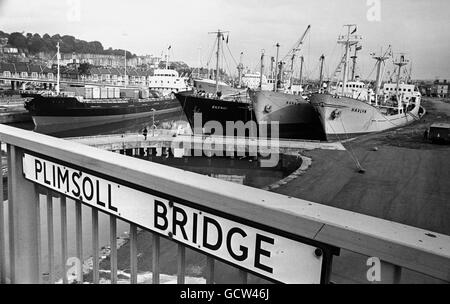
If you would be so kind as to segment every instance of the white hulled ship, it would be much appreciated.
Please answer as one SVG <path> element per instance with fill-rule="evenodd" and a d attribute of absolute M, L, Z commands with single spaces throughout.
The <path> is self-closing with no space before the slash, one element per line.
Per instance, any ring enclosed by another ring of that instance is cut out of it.
<path fill-rule="evenodd" d="M 148 84 L 150 90 L 156 91 L 160 93 L 164 96 L 172 95 L 176 93 L 185 91 L 190 90 L 187 77 L 181 77 L 177 71 L 169 68 L 169 52 L 172 46 L 169 46 L 167 50 L 166 61 L 166 65 L 165 69 L 155 69 L 152 76 L 150 78 Z"/>
<path fill-rule="evenodd" d="M 340 36 L 338 42 L 344 44 L 345 48 L 343 79 L 335 88 L 328 91 L 315 93 L 310 96 L 310 101 L 318 113 L 328 140 L 340 140 L 359 135 L 381 131 L 406 125 L 419 119 L 424 111 L 420 106 L 421 95 L 415 85 L 401 82 L 401 69 L 408 63 L 402 55 L 395 64 L 397 68 L 397 83 L 385 83 L 381 90 L 381 80 L 384 63 L 389 57 L 390 48 L 382 55 L 373 57 L 377 60 L 377 77 L 374 91 L 367 89 L 363 83 L 347 82 L 349 54 L 350 48 L 357 45 L 361 41 L 361 37 L 353 34 L 356 30 L 356 25 L 348 25 L 348 36 Z"/>
<path fill-rule="evenodd" d="M 165 96 L 169 95 L 173 93 L 181 92 L 189 90 L 189 87 L 187 83 L 187 78 L 178 76 L 180 75 L 176 70 L 168 69 L 154 69 L 154 75 L 150 77 L 148 84 L 150 90 L 158 91 Z"/>

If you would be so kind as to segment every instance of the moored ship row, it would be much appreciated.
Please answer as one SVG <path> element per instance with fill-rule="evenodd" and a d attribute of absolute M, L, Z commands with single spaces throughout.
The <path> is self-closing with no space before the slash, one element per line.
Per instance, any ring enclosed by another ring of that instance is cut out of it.
<path fill-rule="evenodd" d="M 182 108 L 192 129 L 199 127 L 195 120 L 196 114 L 201 114 L 201 128 L 209 121 L 219 122 L 222 126 L 222 131 L 226 130 L 227 122 L 256 123 L 256 136 L 260 133 L 258 127 L 267 126 L 266 135 L 287 139 L 339 140 L 359 135 L 376 132 L 403 126 L 419 119 L 424 112 L 420 102 L 422 97 L 414 85 L 401 81 L 401 69 L 408 64 L 403 55 L 396 63 L 398 76 L 396 83 L 388 82 L 382 86 L 382 78 L 384 63 L 390 57 L 385 54 L 373 57 L 377 60 L 377 77 L 374 87 L 356 79 L 354 73 L 349 80 L 349 54 L 352 46 L 355 50 L 354 64 L 361 37 L 353 34 L 357 31 L 355 25 L 348 25 L 348 34 L 339 37 L 338 43 L 345 45 L 345 53 L 336 71 L 342 71 L 342 80 L 323 86 L 323 67 L 324 55 L 321 59 L 319 87 L 314 91 L 304 89 L 302 83 L 303 57 L 301 57 L 300 81 L 295 84 L 293 75 L 294 61 L 310 28 L 309 25 L 294 48 L 278 63 L 278 44 L 275 68 L 275 73 L 271 73 L 271 77 L 266 78 L 264 74 L 264 52 L 261 57 L 261 73 L 250 74 L 244 82 L 247 87 L 233 87 L 219 80 L 219 68 L 220 50 L 224 40 L 224 31 L 217 31 L 217 51 L 215 80 L 207 79 L 194 79 L 194 89 L 190 91 L 184 78 L 180 77 L 176 71 L 159 69 L 155 71 L 154 89 L 161 89 L 159 93 L 145 88 L 137 89 L 121 87 L 108 88 L 90 87 L 66 88 L 66 92 L 61 92 L 58 81 L 55 93 L 38 94 L 24 106 L 31 113 L 37 132 L 50 133 L 105 124 L 151 116 L 156 112 L 164 113 Z M 285 59 L 291 58 L 291 68 L 287 71 L 282 71 Z M 278 134 L 272 134 L 270 125 L 278 124 Z M 174 78 L 172 82 L 167 78 Z"/>
<path fill-rule="evenodd" d="M 217 95 L 211 94 L 206 97 L 193 92 L 176 94 L 192 128 L 194 113 L 202 113 L 202 124 L 210 120 L 215 120 L 220 122 L 224 128 L 227 121 L 233 122 L 255 120 L 259 126 L 275 123 L 279 124 L 279 137 L 296 139 L 341 140 L 364 134 L 378 132 L 407 125 L 421 118 L 425 111 L 420 105 L 421 95 L 416 86 L 401 80 L 402 67 L 408 64 L 403 55 L 394 63 L 397 67 L 397 82 L 387 82 L 382 86 L 382 76 L 385 61 L 392 56 L 381 55 L 375 58 L 377 71 L 376 83 L 373 87 L 361 81 L 355 76 L 356 52 L 361 49 L 360 42 L 362 36 L 354 35 L 357 25 L 347 25 L 348 34 L 339 37 L 338 43 L 345 45 L 345 53 L 336 71 L 342 73 L 342 79 L 334 85 L 323 86 L 323 66 L 324 56 L 321 57 L 320 78 L 318 90 L 305 92 L 302 87 L 293 89 L 292 73 L 289 80 L 283 83 L 279 77 L 282 73 L 275 71 L 275 83 L 270 91 L 263 87 L 262 75 L 263 69 L 263 54 L 261 60 L 261 69 L 259 87 L 255 89 L 248 89 L 248 98 L 244 101 L 238 98 L 223 98 L 220 93 L 218 84 L 216 80 L 216 91 Z M 349 80 L 349 54 L 352 47 L 356 50 L 353 59 L 353 75 Z M 298 44 L 289 55 L 293 59 L 309 29 L 309 26 Z M 278 51 L 276 64 L 278 68 Z"/>

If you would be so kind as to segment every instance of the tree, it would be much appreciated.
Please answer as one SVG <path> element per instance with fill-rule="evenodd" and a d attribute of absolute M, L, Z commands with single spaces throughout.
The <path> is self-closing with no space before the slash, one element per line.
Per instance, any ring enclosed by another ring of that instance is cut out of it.
<path fill-rule="evenodd" d="M 50 51 L 47 47 L 44 40 L 38 35 L 34 35 L 28 43 L 28 49 L 30 53 L 48 52 Z"/>
<path fill-rule="evenodd" d="M 88 42 L 88 49 L 89 53 L 98 54 L 104 53 L 103 52 L 104 50 L 102 44 L 100 42 L 96 41 L 90 41 L 92 42 Z"/>
<path fill-rule="evenodd" d="M 21 33 L 15 32 L 13 33 L 11 33 L 9 40 L 9 44 L 17 48 L 23 49 L 27 48 L 27 40 Z"/>
<path fill-rule="evenodd" d="M 29 52 L 34 54 L 40 52 L 51 53 L 55 53 L 57 43 L 60 43 L 60 49 L 62 53 L 81 53 L 104 54 L 120 56 L 124 56 L 125 50 L 109 48 L 105 50 L 100 41 L 93 41 L 89 42 L 77 39 L 73 36 L 56 34 L 51 36 L 47 33 L 42 36 L 42 37 L 38 34 L 27 33 L 25 37 L 22 33 L 17 32 L 9 34 L 0 31 L 0 38 L 8 38 L 9 44 L 22 50 L 25 52 Z M 128 51 L 126 51 L 127 58 L 134 58 L 137 56 Z"/>
<path fill-rule="evenodd" d="M 81 63 L 79 67 L 78 68 L 78 73 L 81 75 L 90 75 L 90 73 L 91 65 L 88 63 Z"/>

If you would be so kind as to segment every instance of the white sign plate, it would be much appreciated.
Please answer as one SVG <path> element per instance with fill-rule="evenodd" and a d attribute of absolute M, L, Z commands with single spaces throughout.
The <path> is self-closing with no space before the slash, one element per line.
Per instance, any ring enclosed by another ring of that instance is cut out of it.
<path fill-rule="evenodd" d="M 23 159 L 23 171 L 25 178 L 55 191 L 131 222 L 194 248 L 271 279 L 285 283 L 320 283 L 323 254 L 318 258 L 315 254 L 316 247 L 240 223 L 236 220 L 232 220 L 159 197 L 129 187 L 85 172 L 25 153 Z"/>

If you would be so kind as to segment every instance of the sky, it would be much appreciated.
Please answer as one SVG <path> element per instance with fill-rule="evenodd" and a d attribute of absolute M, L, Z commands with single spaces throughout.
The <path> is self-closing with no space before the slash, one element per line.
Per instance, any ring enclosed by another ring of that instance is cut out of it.
<path fill-rule="evenodd" d="M 318 77 L 319 56 L 325 54 L 325 75 L 333 72 L 342 54 L 342 47 L 336 44 L 337 37 L 345 32 L 343 24 L 358 24 L 357 34 L 363 36 L 362 49 L 358 57 L 357 73 L 363 78 L 373 78 L 373 67 L 375 62 L 370 55 L 392 45 L 394 54 L 404 53 L 412 63 L 412 76 L 416 79 L 450 78 L 450 1 L 444 0 L 149 0 L 0 0 L 0 31 L 11 32 L 70 35 L 89 41 L 98 40 L 107 48 L 124 48 L 139 55 L 150 54 L 160 56 L 171 44 L 170 59 L 185 62 L 191 66 L 205 65 L 211 56 L 215 37 L 207 33 L 219 30 L 229 31 L 229 47 L 232 57 L 228 54 L 226 68 L 232 69 L 243 51 L 243 65 L 259 72 L 259 60 L 262 49 L 268 57 L 276 55 L 275 43 L 280 43 L 280 57 L 286 54 L 304 32 L 307 26 L 311 24 L 311 29 L 304 42 L 300 55 L 305 56 L 305 76 Z"/>

